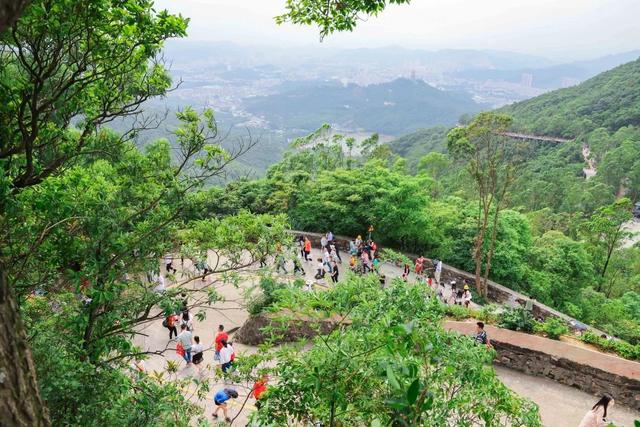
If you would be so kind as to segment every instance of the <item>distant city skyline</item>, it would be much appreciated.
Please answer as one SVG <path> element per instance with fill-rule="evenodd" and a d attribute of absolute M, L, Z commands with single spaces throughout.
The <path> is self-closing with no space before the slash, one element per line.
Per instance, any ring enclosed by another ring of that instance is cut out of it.
<path fill-rule="evenodd" d="M 285 0 L 156 0 L 156 10 L 167 9 L 174 13 L 180 13 L 191 19 L 188 40 L 201 41 L 229 41 L 245 45 L 304 46 L 320 49 L 342 47 L 349 48 L 364 47 L 399 46 L 432 50 L 445 49 L 473 49 L 510 51 L 539 56 L 561 62 L 591 58 L 628 51 L 640 48 L 640 25 L 636 25 L 640 12 L 640 0 L 415 0 L 409 5 L 391 5 L 381 15 L 360 23 L 354 32 L 329 35 L 323 43 L 319 43 L 317 28 L 275 24 L 273 17 L 284 12 Z"/>

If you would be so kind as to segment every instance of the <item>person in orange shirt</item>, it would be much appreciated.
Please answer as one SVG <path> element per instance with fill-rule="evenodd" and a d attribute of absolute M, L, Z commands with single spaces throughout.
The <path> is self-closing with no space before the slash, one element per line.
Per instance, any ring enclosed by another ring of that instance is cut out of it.
<path fill-rule="evenodd" d="M 170 341 L 175 335 L 177 337 L 178 333 L 177 332 L 176 322 L 178 321 L 178 316 L 174 314 L 170 314 L 172 315 L 167 316 L 164 322 L 163 323 L 164 326 L 169 329 L 169 337 Z"/>
<path fill-rule="evenodd" d="M 311 252 L 311 243 L 309 239 L 305 236 L 304 239 L 304 255 L 305 261 L 310 261 L 309 256 Z"/>
<path fill-rule="evenodd" d="M 215 338 L 215 351 L 214 360 L 220 360 L 220 350 L 222 349 L 223 345 L 223 341 L 227 342 L 229 338 L 227 333 L 223 331 L 225 330 L 223 325 L 219 325 L 218 330 L 218 332 Z"/>

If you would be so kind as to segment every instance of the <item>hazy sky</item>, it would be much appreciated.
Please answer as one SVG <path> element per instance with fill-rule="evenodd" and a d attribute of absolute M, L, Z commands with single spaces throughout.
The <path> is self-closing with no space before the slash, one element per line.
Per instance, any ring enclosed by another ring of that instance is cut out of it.
<path fill-rule="evenodd" d="M 353 33 L 335 34 L 324 40 L 322 46 L 366 47 L 394 45 L 417 48 L 437 49 L 446 48 L 467 48 L 507 50 L 544 56 L 560 60 L 587 58 L 640 48 L 640 0 L 413 0 L 410 5 L 390 6 L 380 16 L 361 23 Z M 283 12 L 285 0 L 156 0 L 156 9 L 167 9 L 191 18 L 189 40 L 231 41 L 244 44 L 279 45 L 319 45 L 317 29 L 289 25 L 279 26 L 274 23 L 273 17 Z"/>

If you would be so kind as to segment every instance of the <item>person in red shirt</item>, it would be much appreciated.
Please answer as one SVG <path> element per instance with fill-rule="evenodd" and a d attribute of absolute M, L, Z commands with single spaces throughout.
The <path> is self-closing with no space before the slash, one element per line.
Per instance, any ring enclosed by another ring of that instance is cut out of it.
<path fill-rule="evenodd" d="M 167 316 L 164 322 L 164 326 L 169 329 L 169 338 L 170 340 L 175 336 L 176 338 L 178 334 L 177 332 L 176 323 L 179 317 L 174 314 L 170 314 L 172 315 Z"/>
<path fill-rule="evenodd" d="M 229 338 L 227 333 L 223 331 L 225 330 L 223 325 L 219 325 L 218 330 L 218 332 L 215 338 L 215 351 L 214 360 L 220 360 L 220 350 L 221 350 L 223 346 L 222 341 L 228 341 Z"/>
<path fill-rule="evenodd" d="M 311 250 L 311 241 L 306 237 L 304 237 L 304 255 L 305 261 L 310 261 L 309 254 L 310 256 Z"/>
<path fill-rule="evenodd" d="M 263 393 L 267 390 L 267 384 L 269 380 L 268 375 L 265 375 L 256 381 L 252 389 L 251 393 L 256 400 L 255 406 L 259 409 L 261 405 L 260 398 Z"/>
<path fill-rule="evenodd" d="M 422 255 L 416 259 L 415 264 L 415 272 L 417 275 L 421 275 L 423 271 L 424 267 L 425 258 Z"/>

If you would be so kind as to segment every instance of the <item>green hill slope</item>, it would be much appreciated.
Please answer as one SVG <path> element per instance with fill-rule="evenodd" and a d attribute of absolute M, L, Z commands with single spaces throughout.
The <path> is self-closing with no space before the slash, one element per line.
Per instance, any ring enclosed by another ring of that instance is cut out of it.
<path fill-rule="evenodd" d="M 539 142 L 531 142 L 527 160 L 520 169 L 511 199 L 512 206 L 531 211 L 548 208 L 556 212 L 589 212 L 623 194 L 637 201 L 640 196 L 640 59 L 620 66 L 601 74 L 574 87 L 553 91 L 538 97 L 502 108 L 497 111 L 513 116 L 515 130 L 544 135 L 574 138 L 572 142 L 560 144 Z M 446 130 L 440 127 L 420 130 L 396 139 L 390 143 L 391 150 L 408 159 L 409 166 L 415 165 L 420 157 L 431 151 L 446 152 Z M 586 166 L 584 148 L 588 148 L 589 158 L 594 161 L 597 172 L 595 177 L 586 180 L 583 170 Z M 451 191 L 465 190 L 464 184 L 455 179 L 459 171 L 453 166 L 448 174 Z"/>
<path fill-rule="evenodd" d="M 279 93 L 268 96 L 247 98 L 243 101 L 248 112 L 264 117 L 276 127 L 314 130 L 324 123 L 330 123 L 342 129 L 371 131 L 383 134 L 397 135 L 430 126 L 454 124 L 462 114 L 478 111 L 481 107 L 466 95 L 439 90 L 419 80 L 399 79 L 378 85 L 360 86 L 352 84 L 344 86 L 336 82 L 319 83 L 289 83 L 283 86 Z"/>
<path fill-rule="evenodd" d="M 574 87 L 553 91 L 535 98 L 504 107 L 501 111 L 513 116 L 517 128 L 547 135 L 553 135 L 574 138 L 599 128 L 605 128 L 611 131 L 615 131 L 624 126 L 640 126 L 640 58 L 605 72 Z"/>

